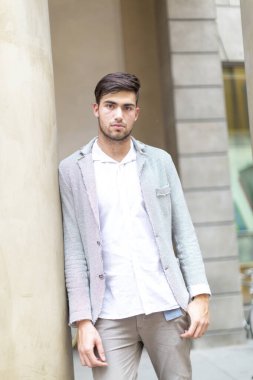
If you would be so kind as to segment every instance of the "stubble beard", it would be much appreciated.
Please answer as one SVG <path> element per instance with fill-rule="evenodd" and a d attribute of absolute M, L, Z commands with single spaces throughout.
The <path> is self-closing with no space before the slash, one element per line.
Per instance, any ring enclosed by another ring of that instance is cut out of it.
<path fill-rule="evenodd" d="M 100 120 L 98 118 L 98 123 L 99 129 L 103 136 L 108 140 L 112 142 L 112 141 L 117 142 L 122 142 L 128 139 L 131 134 L 132 130 L 132 128 L 128 133 L 121 135 L 113 135 L 109 133 L 106 133 L 106 132 L 101 126 Z"/>

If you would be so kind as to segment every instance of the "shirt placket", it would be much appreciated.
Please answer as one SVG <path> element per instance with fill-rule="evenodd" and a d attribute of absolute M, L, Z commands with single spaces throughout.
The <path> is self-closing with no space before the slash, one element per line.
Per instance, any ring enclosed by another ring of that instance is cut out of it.
<path fill-rule="evenodd" d="M 131 263 L 132 271 L 137 290 L 137 294 L 132 296 L 138 297 L 139 303 L 143 311 L 145 311 L 145 289 L 143 286 L 143 279 L 141 275 L 140 269 L 140 265 L 138 256 L 136 255 L 136 251 L 132 245 L 132 239 L 134 239 L 133 232 L 135 226 L 133 226 L 133 220 L 132 216 L 133 212 L 133 205 L 130 203 L 134 202 L 134 194 L 131 194 L 131 180 L 130 183 L 130 187 L 128 182 L 125 181 L 127 177 L 129 182 L 129 176 L 126 175 L 126 171 L 129 163 L 119 164 L 119 189 L 120 195 L 120 202 L 122 206 L 122 210 L 124 223 L 124 230 L 125 236 L 123 237 L 124 245 L 125 252 L 127 256 L 131 258 Z"/>

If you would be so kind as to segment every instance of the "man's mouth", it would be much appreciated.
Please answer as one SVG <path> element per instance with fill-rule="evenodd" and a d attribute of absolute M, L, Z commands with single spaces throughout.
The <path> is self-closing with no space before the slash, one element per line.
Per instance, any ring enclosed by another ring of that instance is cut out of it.
<path fill-rule="evenodd" d="M 111 126 L 115 128 L 124 128 L 124 125 L 122 124 L 112 124 Z"/>

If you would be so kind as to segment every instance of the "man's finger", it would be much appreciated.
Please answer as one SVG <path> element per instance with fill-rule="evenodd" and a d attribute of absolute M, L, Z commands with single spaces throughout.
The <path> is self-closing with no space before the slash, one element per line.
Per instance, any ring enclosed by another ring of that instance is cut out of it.
<path fill-rule="evenodd" d="M 96 346 L 98 354 L 101 360 L 104 362 L 106 361 L 106 359 L 102 343 L 101 339 L 97 339 L 96 342 Z"/>
<path fill-rule="evenodd" d="M 193 338 L 196 339 L 202 336 L 203 334 L 202 329 L 203 331 L 203 326 L 200 324 L 199 324 L 196 329 L 193 335 Z"/>
<path fill-rule="evenodd" d="M 83 354 L 79 351 L 79 355 L 80 361 L 82 366 L 86 366 L 90 367 L 90 363 L 88 358 Z"/>
<path fill-rule="evenodd" d="M 205 320 L 206 321 L 202 321 L 199 325 L 195 332 L 194 337 L 194 338 L 198 338 L 204 335 L 208 328 L 209 324 L 209 322 Z"/>
<path fill-rule="evenodd" d="M 189 329 L 182 334 L 181 335 L 182 338 L 189 338 L 193 337 L 193 336 L 195 332 L 197 327 L 197 323 L 196 322 L 192 322 L 190 325 Z"/>
<path fill-rule="evenodd" d="M 79 350 L 79 354 L 80 360 L 82 365 L 85 365 L 91 368 L 92 368 L 93 364 L 92 355 L 89 353 L 92 353 L 92 350 L 88 350 L 84 348 L 80 349 Z"/>
<path fill-rule="evenodd" d="M 106 365 L 108 364 L 104 362 L 97 358 L 93 352 L 90 353 L 86 355 L 88 357 L 90 364 L 91 368 L 96 367 L 108 366 Z"/>
<path fill-rule="evenodd" d="M 199 320 L 198 322 L 192 323 L 187 331 L 183 334 L 181 334 L 181 337 L 184 338 L 192 338 L 196 339 L 201 337 L 202 336 L 203 336 L 207 329 L 209 324 L 208 325 L 208 321 L 200 322 Z"/>

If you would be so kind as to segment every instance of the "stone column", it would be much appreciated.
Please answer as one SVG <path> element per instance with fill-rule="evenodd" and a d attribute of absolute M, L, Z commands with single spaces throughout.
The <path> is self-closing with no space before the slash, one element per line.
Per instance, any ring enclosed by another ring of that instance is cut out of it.
<path fill-rule="evenodd" d="M 241 0 L 240 4 L 241 4 L 242 27 L 243 33 L 244 50 L 245 60 L 246 78 L 247 86 L 248 106 L 250 126 L 251 136 L 252 150 L 253 148 L 253 109 L 252 105 L 253 101 L 253 69 L 252 71 L 253 63 L 253 47 L 252 43 L 253 27 L 252 21 L 253 9 L 253 4 L 252 0 Z"/>
<path fill-rule="evenodd" d="M 209 346 L 228 343 L 232 344 L 242 342 L 245 334 L 242 328 L 243 315 L 240 288 L 239 270 L 233 209 L 231 194 L 227 150 L 228 152 L 226 119 L 224 103 L 223 84 L 220 57 L 219 59 L 215 9 L 213 0 L 200 1 L 196 0 L 187 1 L 183 0 L 167 0 L 167 24 L 169 32 L 172 85 L 171 92 L 174 100 L 176 137 L 177 143 L 179 171 L 189 207 L 199 238 L 213 295 L 211 301 L 211 311 L 212 315 L 210 330 L 204 338 L 195 342 L 196 346 Z"/>
<path fill-rule="evenodd" d="M 67 331 L 62 242 L 61 218 L 57 178 L 57 143 L 50 33 L 47 0 L 0 0 L 0 73 L 1 77 L 0 96 L 1 111 L 0 116 L 1 133 L 0 146 L 0 275 L 1 282 L 0 293 L 1 306 L 0 311 L 0 378 L 5 380 L 44 379 L 73 380 L 73 369 L 71 358 L 69 335 Z"/>

